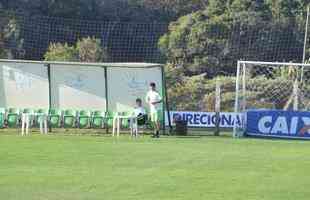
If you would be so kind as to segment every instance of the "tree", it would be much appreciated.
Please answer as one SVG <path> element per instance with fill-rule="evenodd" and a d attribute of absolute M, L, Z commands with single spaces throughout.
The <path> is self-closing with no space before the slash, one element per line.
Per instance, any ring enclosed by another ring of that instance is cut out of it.
<path fill-rule="evenodd" d="M 17 18 L 14 14 L 8 11 L 4 11 L 3 13 L 0 13 L 0 57 L 3 58 L 8 58 L 12 59 L 17 58 L 24 56 L 24 42 L 21 36 L 21 32 L 20 23 Z"/>
<path fill-rule="evenodd" d="M 296 60 L 300 61 L 303 34 L 296 26 L 295 20 L 288 20 L 284 21 L 274 20 L 273 11 L 267 1 L 261 0 L 254 1 L 250 0 L 210 0 L 207 8 L 203 10 L 181 17 L 177 21 L 170 23 L 169 32 L 160 39 L 159 45 L 168 62 L 176 68 L 182 68 L 186 76 L 198 75 L 204 72 L 210 78 L 223 71 L 232 74 L 235 72 L 235 67 L 236 61 L 240 59 L 274 61 L 284 60 L 289 61 Z M 290 6 L 299 5 L 297 0 L 294 4 L 289 4 Z M 286 13 L 285 9 L 281 9 L 281 13 Z M 277 54 L 280 50 L 282 54 Z"/>
<path fill-rule="evenodd" d="M 166 56 L 168 61 L 177 68 L 181 68 L 184 70 L 184 74 L 189 76 L 196 75 L 203 73 L 206 73 L 208 77 L 212 77 L 220 70 L 221 62 L 225 57 L 229 56 L 229 52 L 227 40 L 230 27 L 229 23 L 225 20 L 225 16 L 220 16 L 211 18 L 202 11 L 199 11 L 192 14 L 182 17 L 176 22 L 170 24 L 169 32 L 160 39 L 159 44 L 162 51 Z"/>
<path fill-rule="evenodd" d="M 295 18 L 299 16 L 304 13 L 306 7 L 309 2 L 308 0 L 276 0 L 278 1 L 272 0 L 266 0 L 267 4 L 269 4 L 270 9 L 271 7 L 273 17 L 276 19 L 285 18 L 291 18 L 291 19 Z"/>
<path fill-rule="evenodd" d="M 162 12 L 162 13 L 167 15 L 169 21 L 177 18 L 178 17 L 183 16 L 188 14 L 202 9 L 206 7 L 208 3 L 208 0 L 140 0 L 140 3 L 146 8 L 152 10 L 157 10 Z"/>
<path fill-rule="evenodd" d="M 302 53 L 303 30 L 299 28 L 300 20 L 295 14 L 302 11 L 300 0 L 287 1 L 282 0 L 280 8 L 276 8 L 267 0 L 210 0 L 207 8 L 181 17 L 175 22 L 170 23 L 169 30 L 165 35 L 160 38 L 159 45 L 161 51 L 165 56 L 168 63 L 166 69 L 168 73 L 167 79 L 170 86 L 174 90 L 168 90 L 171 99 L 176 101 L 171 104 L 180 109 L 184 108 L 195 110 L 209 110 L 214 107 L 214 90 L 209 89 L 215 87 L 215 81 L 205 84 L 201 90 L 197 90 L 194 85 L 197 76 L 203 79 L 199 80 L 212 79 L 220 74 L 231 75 L 235 74 L 237 60 L 288 61 L 300 61 Z M 276 85 L 282 83 L 285 79 L 272 82 L 268 80 L 258 78 L 254 84 L 262 88 L 262 93 L 250 94 L 252 99 L 250 102 L 254 105 L 263 104 L 260 99 L 264 92 L 268 94 L 269 90 L 263 90 L 269 85 Z M 224 104 L 223 108 L 227 110 L 233 107 L 234 95 L 233 90 L 224 90 L 223 98 Z M 264 104 L 267 108 L 275 105 L 281 107 L 286 100 L 284 97 L 282 102 L 275 102 L 271 99 L 267 99 Z M 234 87 L 234 82 L 229 79 L 220 79 L 228 86 Z M 194 99 L 195 105 L 189 100 L 186 100 L 185 94 Z M 178 96 L 184 96 L 185 102 L 178 102 Z M 276 11 L 283 17 L 281 20 L 275 16 Z M 274 89 L 283 94 L 287 94 L 280 88 Z M 198 94 L 202 91 L 207 95 L 203 97 Z M 264 85 L 259 81 L 266 81 L 268 84 Z"/>
<path fill-rule="evenodd" d="M 17 10 L 21 10 L 31 16 L 36 15 L 43 16 L 64 17 L 68 18 L 89 19 L 111 21 L 141 21 L 147 22 L 156 21 L 167 22 L 185 14 L 198 10 L 206 5 L 207 0 L 16 0 L 12 1 L 4 0 L 0 0 L 0 8 Z"/>

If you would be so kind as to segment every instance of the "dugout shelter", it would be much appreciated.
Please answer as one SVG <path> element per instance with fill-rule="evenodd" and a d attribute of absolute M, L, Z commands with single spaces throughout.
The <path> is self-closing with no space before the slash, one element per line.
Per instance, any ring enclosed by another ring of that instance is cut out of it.
<path fill-rule="evenodd" d="M 93 110 L 99 110 L 105 113 L 126 112 L 130 112 L 134 108 L 136 98 L 141 98 L 145 107 L 145 96 L 148 90 L 149 82 L 155 82 L 157 86 L 158 91 L 163 98 L 161 120 L 163 124 L 165 121 L 165 116 L 164 112 L 167 108 L 166 88 L 164 72 L 164 68 L 162 64 L 142 63 L 88 63 L 66 62 L 33 61 L 23 60 L 0 60 L 0 107 L 5 108 L 16 108 L 49 109 L 53 108 L 62 109 L 71 109 L 80 110 L 84 109 Z"/>

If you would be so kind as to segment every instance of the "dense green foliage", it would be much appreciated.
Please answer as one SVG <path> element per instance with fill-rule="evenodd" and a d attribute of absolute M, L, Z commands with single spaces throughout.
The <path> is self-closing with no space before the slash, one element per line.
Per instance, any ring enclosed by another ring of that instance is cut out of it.
<path fill-rule="evenodd" d="M 0 198 L 7 200 L 36 200 L 47 199 L 86 200 L 84 199 L 99 200 L 105 199 L 126 200 L 191 200 L 195 199 L 234 200 L 278 200 L 289 199 L 308 200 L 310 195 L 308 174 L 309 159 L 306 159 L 310 150 L 309 143 L 301 141 L 236 139 L 222 137 L 190 138 L 164 138 L 156 140 L 145 137 L 137 139 L 129 139 L 129 136 L 122 136 L 119 140 L 109 137 L 79 136 L 59 135 L 44 136 L 34 135 L 24 137 L 18 136 L 11 132 L 6 135 L 0 134 Z"/>
<path fill-rule="evenodd" d="M 169 61 L 175 68 L 180 67 L 184 70 L 185 75 L 195 75 L 203 73 L 207 73 L 207 77 L 212 77 L 222 71 L 229 73 L 234 73 L 236 60 L 240 59 L 265 60 L 274 60 L 300 61 L 301 55 L 300 49 L 295 52 L 292 50 L 297 47 L 302 47 L 303 38 L 304 18 L 304 8 L 305 2 L 301 1 L 289 1 L 294 3 L 280 3 L 276 4 L 267 0 L 263 1 L 241 0 L 227 1 L 210 0 L 209 4 L 206 8 L 180 18 L 177 21 L 170 24 L 169 32 L 159 40 L 159 45 Z M 252 40 L 250 44 L 247 40 Z M 284 53 L 279 54 L 280 50 Z M 287 41 L 282 39 L 288 39 Z"/>
<path fill-rule="evenodd" d="M 0 58 L 42 59 L 45 54 L 45 59 L 50 60 L 98 62 L 98 61 L 117 62 L 165 62 L 166 66 L 169 97 L 173 108 L 180 110 L 213 110 L 214 98 L 214 84 L 217 76 L 234 76 L 236 71 L 236 61 L 241 60 L 301 62 L 302 57 L 305 27 L 306 10 L 309 0 L 161 0 L 61 0 L 18 0 L 14 1 L 0 0 Z M 231 110 L 234 93 L 233 78 L 221 78 L 221 82 L 226 82 L 230 89 L 223 88 L 223 110 Z M 282 106 L 285 102 L 275 102 L 265 99 L 267 105 Z M 265 80 L 266 86 L 286 77 L 278 73 L 278 80 Z M 261 77 L 252 77 L 258 88 L 263 87 L 260 81 Z M 259 99 L 261 95 L 256 93 L 252 97 L 263 104 Z M 81 44 L 81 38 L 96 37 L 95 41 L 90 38 L 86 39 Z M 8 14 L 7 10 L 15 11 Z M 23 13 L 22 18 L 18 13 Z M 177 100 L 182 97 L 182 101 Z M 75 20 L 63 19 L 68 18 Z"/>
<path fill-rule="evenodd" d="M 23 11 L 31 15 L 47 16 L 85 19 L 115 21 L 138 21 L 151 22 L 155 21 L 166 22 L 176 19 L 178 17 L 199 9 L 207 5 L 207 0 L 132 0 L 13 0 L 15 1 L 7 0 L 0 0 L 0 8 L 18 10 Z"/>
<path fill-rule="evenodd" d="M 17 55 L 18 54 L 22 55 L 25 53 L 22 48 L 23 44 L 23 39 L 19 37 L 21 34 L 20 25 L 16 19 L 16 18 L 15 14 L 10 12 L 5 11 L 2 13 L 0 13 L 0 58 L 13 58 L 13 55 Z M 6 41 L 10 41 L 11 45 L 15 47 L 14 48 L 10 48 L 6 45 Z"/>
<path fill-rule="evenodd" d="M 212 79 L 220 75 L 236 75 L 236 60 L 275 61 L 290 61 L 301 62 L 304 35 L 305 11 L 308 1 L 296 0 L 283 0 L 279 1 L 263 0 L 254 1 L 250 0 L 208 0 L 208 6 L 203 9 L 179 18 L 177 21 L 170 23 L 169 30 L 159 41 L 159 45 L 168 62 L 168 76 L 170 89 L 169 94 L 177 109 L 196 110 L 214 110 L 212 103 L 214 100 L 214 90 L 209 90 L 208 84 L 202 87 L 204 78 Z M 252 77 L 253 84 L 257 84 L 257 87 L 262 89 L 263 94 L 250 94 L 253 101 L 259 101 L 259 96 L 263 95 L 268 96 L 268 90 L 263 89 L 266 87 L 271 87 L 279 81 L 270 79 L 263 80 L 259 77 Z M 224 89 L 223 94 L 224 110 L 231 110 L 234 94 L 234 88 L 231 82 L 231 90 Z M 275 102 L 265 99 L 266 102 L 252 102 L 252 107 L 275 105 L 280 108 L 287 99 L 285 95 L 282 102 Z M 175 101 L 180 96 L 188 96 L 183 98 L 184 102 Z M 274 91 L 276 93 L 289 95 L 288 92 Z M 229 82 L 231 78 L 220 78 L 225 82 Z M 197 82 L 197 76 L 204 77 Z M 215 82 L 215 79 L 206 82 Z M 193 99 L 198 104 L 193 103 Z M 229 106 L 224 106 L 229 102 Z M 281 75 L 277 76 L 281 79 Z M 184 78 L 176 78 L 180 76 Z"/>

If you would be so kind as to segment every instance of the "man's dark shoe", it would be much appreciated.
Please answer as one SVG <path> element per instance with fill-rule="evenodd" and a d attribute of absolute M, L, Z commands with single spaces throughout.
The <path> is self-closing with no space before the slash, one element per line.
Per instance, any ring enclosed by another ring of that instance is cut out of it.
<path fill-rule="evenodd" d="M 155 138 L 159 138 L 160 136 L 159 131 L 157 131 L 155 136 L 157 137 Z"/>

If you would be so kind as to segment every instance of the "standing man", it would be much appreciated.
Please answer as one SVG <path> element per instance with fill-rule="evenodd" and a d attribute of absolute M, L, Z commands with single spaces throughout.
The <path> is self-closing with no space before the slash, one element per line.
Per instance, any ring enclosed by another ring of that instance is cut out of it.
<path fill-rule="evenodd" d="M 153 137 L 155 138 L 159 138 L 160 134 L 159 135 L 160 127 L 159 116 L 159 112 L 161 108 L 162 97 L 160 95 L 156 90 L 156 85 L 153 81 L 151 84 L 150 82 L 150 89 L 147 94 L 146 97 L 146 101 L 149 105 L 151 118 L 151 121 L 154 126 L 154 133 Z"/>

